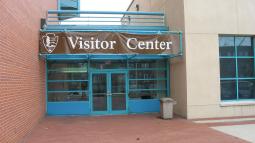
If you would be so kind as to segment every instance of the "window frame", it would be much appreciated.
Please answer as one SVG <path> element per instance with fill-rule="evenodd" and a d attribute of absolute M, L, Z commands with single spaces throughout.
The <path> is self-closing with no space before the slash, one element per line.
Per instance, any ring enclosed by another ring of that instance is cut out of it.
<path fill-rule="evenodd" d="M 62 10 L 61 7 L 61 0 L 56 1 L 59 3 L 57 5 L 58 9 L 58 10 Z M 79 12 L 80 8 L 80 0 L 77 0 L 77 9 Z"/>
<path fill-rule="evenodd" d="M 223 78 L 220 73 L 220 87 L 221 92 L 220 97 L 221 101 L 225 102 L 234 101 L 255 101 L 255 95 L 253 98 L 247 99 L 242 99 L 240 98 L 239 87 L 239 82 L 241 81 L 254 80 L 255 82 L 255 36 L 251 35 L 221 35 L 217 36 L 219 37 L 218 41 L 219 43 L 219 61 L 220 63 L 221 59 L 234 59 L 235 61 L 235 67 L 236 73 L 235 77 L 231 77 Z M 238 38 L 239 37 L 250 37 L 251 39 L 251 46 L 253 50 L 253 56 L 239 56 L 238 53 L 238 46 L 236 43 L 236 38 Z M 222 99 L 222 85 L 221 87 L 222 81 L 230 81 L 233 80 L 236 82 L 236 99 L 226 100 Z M 233 37 L 234 39 L 234 46 L 235 52 L 234 56 L 221 56 L 221 51 L 220 38 L 224 37 Z M 253 73 L 252 77 L 239 77 L 239 64 L 238 66 L 239 59 L 252 59 L 253 61 Z M 219 65 L 221 71 L 221 62 Z"/>
<path fill-rule="evenodd" d="M 63 21 L 71 18 L 80 17 L 80 14 L 79 13 L 75 14 L 66 14 L 60 13 L 62 14 L 58 14 L 58 19 L 61 21 Z M 58 2 L 57 6 L 59 11 L 62 11 L 61 6 L 61 0 L 58 0 Z M 77 0 L 77 10 L 72 10 L 75 11 L 80 11 L 80 0 Z M 69 17 L 66 17 L 67 16 Z"/>

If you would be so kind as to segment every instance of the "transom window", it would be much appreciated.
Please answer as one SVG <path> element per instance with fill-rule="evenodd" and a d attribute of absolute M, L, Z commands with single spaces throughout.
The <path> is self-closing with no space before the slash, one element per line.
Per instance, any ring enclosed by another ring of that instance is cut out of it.
<path fill-rule="evenodd" d="M 244 36 L 220 36 L 219 39 L 220 65 L 221 87 L 221 100 L 225 101 L 234 100 L 240 100 L 255 99 L 255 67 L 254 58 L 255 60 L 254 51 L 254 37 Z"/>

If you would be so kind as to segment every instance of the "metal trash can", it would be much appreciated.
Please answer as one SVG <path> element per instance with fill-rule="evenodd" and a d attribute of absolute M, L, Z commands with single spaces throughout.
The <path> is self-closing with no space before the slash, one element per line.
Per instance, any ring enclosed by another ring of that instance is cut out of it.
<path fill-rule="evenodd" d="M 162 119 L 172 119 L 173 117 L 173 105 L 177 104 L 175 103 L 177 102 L 170 98 L 161 98 L 160 101 L 160 114 Z"/>

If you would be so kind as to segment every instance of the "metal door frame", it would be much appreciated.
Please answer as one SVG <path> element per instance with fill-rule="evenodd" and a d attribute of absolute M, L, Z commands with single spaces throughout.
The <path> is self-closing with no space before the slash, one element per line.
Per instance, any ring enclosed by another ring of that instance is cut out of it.
<path fill-rule="evenodd" d="M 111 70 L 103 70 L 97 71 L 99 70 L 92 70 L 94 71 L 90 71 L 89 76 L 89 98 L 91 113 L 93 115 L 112 115 L 127 114 L 128 112 L 128 95 L 129 91 L 128 82 L 128 73 L 127 71 Z M 93 97 L 92 92 L 93 84 L 93 80 L 92 78 L 93 74 L 106 74 L 107 84 L 107 92 L 111 92 L 112 87 L 111 82 L 111 75 L 114 74 L 124 74 L 125 78 L 124 81 L 125 79 L 126 96 L 126 110 L 124 110 L 112 111 L 112 96 L 107 96 L 107 110 L 105 111 L 93 111 Z"/>

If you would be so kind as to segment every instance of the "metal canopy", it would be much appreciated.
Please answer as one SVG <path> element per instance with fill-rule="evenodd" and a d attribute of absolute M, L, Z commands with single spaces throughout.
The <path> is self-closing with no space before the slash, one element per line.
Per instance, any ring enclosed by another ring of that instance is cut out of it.
<path fill-rule="evenodd" d="M 165 59 L 173 57 L 173 56 L 166 54 L 150 55 L 132 54 L 40 54 L 40 57 L 46 60 L 119 60 L 136 59 Z"/>
<path fill-rule="evenodd" d="M 46 23 L 41 31 L 46 32 L 73 32 L 75 31 L 80 32 L 84 31 L 85 32 L 101 31 L 116 32 L 139 33 L 157 34 L 158 32 L 165 31 L 169 31 L 169 29 L 165 23 L 165 17 L 164 13 L 158 12 L 144 12 L 114 11 L 90 11 L 58 10 L 48 10 L 46 17 Z"/>
<path fill-rule="evenodd" d="M 170 31 L 166 24 L 165 14 L 161 12 L 136 12 L 122 11 L 118 12 L 114 11 L 91 11 L 57 10 L 49 10 L 46 14 L 46 22 L 41 31 L 46 32 L 101 32 L 124 32 L 134 34 L 179 34 L 180 38 L 180 47 L 177 54 L 173 55 L 165 54 L 160 54 L 154 55 L 150 54 L 146 55 L 136 54 L 77 54 L 39 54 L 40 57 L 46 60 L 64 60 L 95 59 L 95 60 L 100 59 L 104 60 L 105 59 L 154 59 L 159 59 L 172 58 L 182 56 L 183 52 L 182 38 L 182 32 L 176 31 Z"/>

